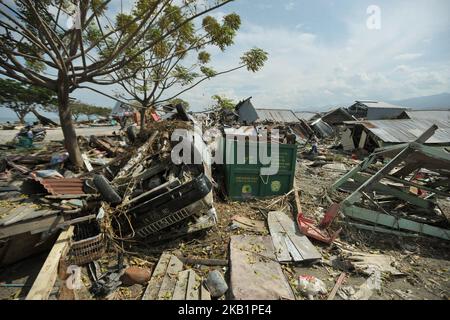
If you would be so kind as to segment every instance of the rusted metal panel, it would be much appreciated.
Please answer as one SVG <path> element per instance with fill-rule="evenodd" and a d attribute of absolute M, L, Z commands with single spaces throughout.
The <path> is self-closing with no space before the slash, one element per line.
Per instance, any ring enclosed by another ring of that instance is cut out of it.
<path fill-rule="evenodd" d="M 83 180 L 77 178 L 63 179 L 45 179 L 37 177 L 36 175 L 32 173 L 31 176 L 34 180 L 40 183 L 50 194 L 55 195 L 66 195 L 68 194 L 73 195 L 77 195 L 86 194 L 83 190 L 83 184 L 84 184 Z"/>

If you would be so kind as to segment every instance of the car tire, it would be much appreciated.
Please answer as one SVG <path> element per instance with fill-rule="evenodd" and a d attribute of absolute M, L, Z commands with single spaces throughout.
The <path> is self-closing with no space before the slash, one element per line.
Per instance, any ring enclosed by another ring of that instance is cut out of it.
<path fill-rule="evenodd" d="M 101 175 L 95 175 L 93 179 L 94 184 L 97 190 L 105 201 L 111 204 L 118 204 L 122 202 L 122 198 L 120 196 L 105 177 Z"/>

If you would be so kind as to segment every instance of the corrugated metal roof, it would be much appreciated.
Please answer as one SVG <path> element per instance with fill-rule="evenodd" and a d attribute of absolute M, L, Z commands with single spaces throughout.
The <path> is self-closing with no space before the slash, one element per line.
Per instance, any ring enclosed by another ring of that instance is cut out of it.
<path fill-rule="evenodd" d="M 406 115 L 411 119 L 418 120 L 428 119 L 430 120 L 445 121 L 450 124 L 450 110 L 415 110 L 413 111 L 405 111 Z"/>
<path fill-rule="evenodd" d="M 391 104 L 385 102 L 379 101 L 355 101 L 366 106 L 369 108 L 380 108 L 399 109 L 408 109 L 408 108 Z"/>
<path fill-rule="evenodd" d="M 295 116 L 300 119 L 307 121 L 311 120 L 311 119 L 317 115 L 319 114 L 315 112 L 311 112 L 303 111 L 301 112 L 295 112 Z"/>
<path fill-rule="evenodd" d="M 428 120 L 427 119 L 419 120 L 403 119 L 405 120 L 385 120 L 363 121 L 354 121 L 344 122 L 347 124 L 360 124 L 375 135 L 384 142 L 389 143 L 405 143 L 414 141 L 434 124 L 436 124 L 439 128 L 431 138 L 425 143 L 434 144 L 445 144 L 450 143 L 450 124 L 444 121 Z"/>
<path fill-rule="evenodd" d="M 256 109 L 257 114 L 258 118 L 257 122 L 263 122 L 265 121 L 283 123 L 294 123 L 298 122 L 298 119 L 292 110 L 280 109 Z"/>
<path fill-rule="evenodd" d="M 55 195 L 75 195 L 86 194 L 83 190 L 83 186 L 84 184 L 83 180 L 77 178 L 65 179 L 45 179 L 37 177 L 34 173 L 31 173 L 32 178 L 36 181 L 40 183 L 50 194 Z"/>

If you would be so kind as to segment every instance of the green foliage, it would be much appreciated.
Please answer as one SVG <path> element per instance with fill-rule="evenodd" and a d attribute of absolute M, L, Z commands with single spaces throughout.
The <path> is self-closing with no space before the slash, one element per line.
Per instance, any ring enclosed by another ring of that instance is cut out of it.
<path fill-rule="evenodd" d="M 83 115 L 87 116 L 89 118 L 92 116 L 97 116 L 108 117 L 111 113 L 111 109 L 92 105 L 76 100 L 76 101 L 71 102 L 70 105 L 73 117 L 76 122 L 80 116 Z"/>
<path fill-rule="evenodd" d="M 35 86 L 24 84 L 20 82 L 9 79 L 0 79 L 0 103 L 1 105 L 14 111 L 22 123 L 26 115 L 33 109 L 39 107 L 45 110 L 53 109 L 57 102 L 56 95 L 51 91 L 47 89 Z"/>
<path fill-rule="evenodd" d="M 255 72 L 259 71 L 264 65 L 265 63 L 268 59 L 268 53 L 261 49 L 257 48 L 254 48 L 242 55 L 241 60 L 242 64 L 246 65 L 248 71 Z"/>
<path fill-rule="evenodd" d="M 200 70 L 206 77 L 211 78 L 215 76 L 216 76 L 217 72 L 213 69 L 209 67 L 203 66 L 202 67 L 201 65 Z"/>
<path fill-rule="evenodd" d="M 119 13 L 116 17 L 116 25 L 117 29 L 121 31 L 124 34 L 130 34 L 136 31 L 138 27 L 138 24 L 134 21 L 134 17 L 131 15 L 123 13 Z"/>
<path fill-rule="evenodd" d="M 187 68 L 180 65 L 176 65 L 172 74 L 172 76 L 177 79 L 180 83 L 180 84 L 184 86 L 189 84 L 193 82 L 197 75 L 194 73 L 189 71 Z"/>
<path fill-rule="evenodd" d="M 217 109 L 221 110 L 223 109 L 230 110 L 234 110 L 236 103 L 231 99 L 223 96 L 217 95 L 215 95 L 211 97 L 215 102 L 214 101 L 213 109 Z"/>
<path fill-rule="evenodd" d="M 204 51 L 200 51 L 198 55 L 198 59 L 201 64 L 205 64 L 209 62 L 211 58 L 211 56 L 208 52 Z"/>

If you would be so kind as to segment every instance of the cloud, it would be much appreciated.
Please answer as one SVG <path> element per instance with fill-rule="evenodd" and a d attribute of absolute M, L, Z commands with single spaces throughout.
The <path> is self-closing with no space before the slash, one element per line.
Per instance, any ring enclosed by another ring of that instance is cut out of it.
<path fill-rule="evenodd" d="M 195 98 L 197 92 L 229 92 L 241 99 L 252 95 L 256 106 L 279 108 L 308 109 L 312 106 L 335 105 L 362 98 L 386 100 L 433 94 L 449 91 L 450 85 L 450 61 L 448 57 L 442 61 L 424 60 L 422 64 L 413 67 L 405 63 L 427 56 L 430 49 L 423 41 L 447 31 L 449 23 L 442 12 L 442 2 L 433 2 L 437 5 L 431 10 L 425 3 L 413 2 L 381 6 L 383 23 L 381 31 L 368 30 L 365 23 L 366 15 L 365 10 L 346 12 L 346 16 L 342 18 L 345 23 L 347 36 L 336 42 L 325 42 L 321 36 L 322 30 L 309 29 L 306 33 L 301 28 L 244 23 L 244 28 L 238 35 L 235 48 L 226 53 L 218 64 L 222 66 L 231 65 L 238 59 L 238 52 L 254 46 L 261 47 L 269 53 L 269 60 L 261 72 L 253 74 L 242 71 L 211 81 L 197 91 L 189 92 L 189 97 Z M 435 51 L 441 48 L 430 48 Z"/>
<path fill-rule="evenodd" d="M 406 60 L 404 61 L 414 60 L 423 56 L 423 54 L 421 53 L 404 53 L 406 54 L 401 54 L 396 56 L 394 59 L 399 60 Z"/>
<path fill-rule="evenodd" d="M 450 91 L 450 57 L 441 53 L 449 48 L 442 39 L 448 38 L 450 27 L 448 16 L 450 6 L 448 1 L 431 0 L 427 3 L 419 1 L 396 2 L 380 0 L 382 30 L 369 30 L 366 25 L 366 8 L 357 1 L 341 12 L 335 8 L 328 8 L 329 12 L 321 10 L 322 24 L 315 24 L 302 17 L 300 21 L 296 11 L 301 9 L 292 1 L 284 2 L 285 6 L 276 6 L 269 2 L 258 2 L 254 5 L 258 10 L 241 11 L 238 6 L 232 9 L 242 15 L 243 25 L 235 40 L 235 45 L 222 54 L 219 50 L 213 50 L 213 68 L 219 71 L 238 65 L 241 54 L 252 47 L 260 47 L 269 53 L 269 60 L 261 71 L 255 74 L 242 70 L 206 81 L 201 85 L 184 94 L 182 98 L 189 101 L 193 110 L 200 110 L 211 105 L 211 95 L 222 94 L 239 101 L 252 95 L 256 107 L 311 109 L 315 106 L 337 105 L 359 99 L 393 100 Z M 335 22 L 329 20 L 329 14 L 342 25 L 340 30 L 335 30 Z M 275 10 L 284 20 L 272 20 Z M 290 20 L 286 17 L 288 8 L 295 16 Z M 300 10 L 313 13 L 308 4 Z M 227 11 L 224 6 L 223 12 L 219 11 L 214 14 L 219 17 Z M 77 95 L 83 100 L 85 93 L 80 91 Z M 303 26 L 308 25 L 307 33 Z M 330 35 L 338 34 L 336 39 Z"/>
<path fill-rule="evenodd" d="M 289 11 L 293 10 L 295 6 L 295 2 L 293 1 L 289 1 L 289 2 L 285 4 L 285 7 L 284 5 L 285 10 Z"/>

